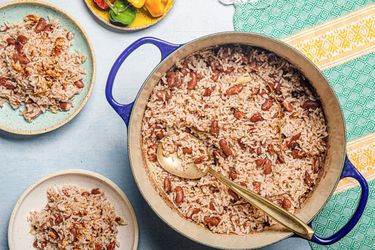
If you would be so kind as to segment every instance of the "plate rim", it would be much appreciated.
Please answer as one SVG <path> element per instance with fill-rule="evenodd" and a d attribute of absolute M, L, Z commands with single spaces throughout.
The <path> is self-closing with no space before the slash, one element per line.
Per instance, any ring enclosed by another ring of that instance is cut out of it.
<path fill-rule="evenodd" d="M 108 28 L 118 32 L 124 32 L 124 33 L 128 32 L 132 32 L 142 30 L 153 26 L 165 19 L 165 18 L 170 12 L 174 6 L 175 4 L 175 0 L 171 0 L 172 2 L 171 6 L 167 12 L 160 18 L 155 22 L 143 26 L 133 27 L 123 27 L 112 24 L 112 23 L 105 20 L 95 12 L 92 8 L 87 2 L 89 0 L 84 0 L 84 2 L 86 6 L 97 21 L 101 23 L 100 24 L 105 26 Z"/>
<path fill-rule="evenodd" d="M 41 178 L 29 186 L 21 195 L 16 202 L 11 214 L 8 225 L 8 245 L 9 249 L 14 249 L 14 245 L 11 232 L 13 231 L 15 217 L 21 205 L 25 199 L 33 190 L 46 181 L 53 178 L 61 176 L 73 174 L 76 175 L 80 175 L 97 179 L 101 180 L 116 192 L 117 192 L 128 207 L 130 211 L 131 217 L 134 223 L 134 243 L 132 247 L 133 250 L 137 250 L 139 242 L 139 227 L 136 215 L 133 207 L 131 203 L 124 192 L 120 188 L 120 187 L 108 178 L 102 175 L 92 171 L 79 169 L 68 169 L 66 170 L 60 171 L 49 174 Z"/>
<path fill-rule="evenodd" d="M 50 3 L 38 0 L 15 0 L 2 5 L 0 5 L 0 11 L 11 6 L 29 4 L 34 4 L 43 6 L 51 9 L 62 15 L 66 16 L 80 31 L 89 48 L 92 61 L 92 77 L 90 82 L 90 86 L 87 93 L 80 104 L 78 108 L 65 119 L 53 125 L 43 129 L 35 130 L 19 130 L 7 127 L 0 125 L 0 130 L 13 134 L 20 135 L 35 135 L 44 134 L 55 130 L 62 127 L 71 121 L 81 112 L 86 105 L 92 93 L 96 80 L 96 60 L 93 46 L 91 41 L 87 33 L 76 19 L 65 11 L 54 5 Z"/>

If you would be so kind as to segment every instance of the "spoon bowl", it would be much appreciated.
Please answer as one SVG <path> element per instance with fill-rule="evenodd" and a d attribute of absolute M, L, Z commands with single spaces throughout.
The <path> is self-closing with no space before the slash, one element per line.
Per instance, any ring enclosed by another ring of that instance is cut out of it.
<path fill-rule="evenodd" d="M 164 157 L 165 153 L 161 142 L 158 146 L 157 153 L 157 158 L 160 165 L 168 172 L 176 176 L 181 177 L 187 179 L 199 179 L 204 176 L 208 173 L 208 170 L 204 172 L 199 169 L 194 163 L 187 164 L 186 166 L 183 166 L 181 159 L 178 157 L 177 152 L 174 153 Z"/>

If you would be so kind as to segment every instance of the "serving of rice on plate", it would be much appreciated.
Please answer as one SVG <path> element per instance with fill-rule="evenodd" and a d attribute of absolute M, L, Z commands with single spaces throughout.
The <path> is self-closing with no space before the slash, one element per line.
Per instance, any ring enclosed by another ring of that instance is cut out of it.
<path fill-rule="evenodd" d="M 0 28 L 0 107 L 2 107 L 7 101 L 14 110 L 20 109 L 26 121 L 31 122 L 42 113 L 49 111 L 55 113 L 59 111 L 69 111 L 73 106 L 73 102 L 74 96 L 80 93 L 85 86 L 82 80 L 85 73 L 81 66 L 86 60 L 86 56 L 76 51 L 70 51 L 74 37 L 74 33 L 62 28 L 58 20 L 41 17 L 33 14 L 26 15 L 23 21 L 16 23 L 4 23 Z"/>
<path fill-rule="evenodd" d="M 184 218 L 207 228 L 215 233 L 241 235 L 266 230 L 277 223 L 268 216 L 239 197 L 209 174 L 197 180 L 187 180 L 170 174 L 163 169 L 158 162 L 156 151 L 160 143 L 167 154 L 176 152 L 184 165 L 193 163 L 202 169 L 209 166 L 246 188 L 255 192 L 293 213 L 300 208 L 309 196 L 318 182 L 327 150 L 328 135 L 325 117 L 318 98 L 305 77 L 290 63 L 271 52 L 258 48 L 233 44 L 229 44 L 206 49 L 199 51 L 175 64 L 167 73 L 163 75 L 151 94 L 142 122 L 143 150 L 148 163 L 146 167 L 151 181 L 156 189 L 166 202 Z"/>
<path fill-rule="evenodd" d="M 113 250 L 120 246 L 117 240 L 118 227 L 126 225 L 125 219 L 118 216 L 112 203 L 108 200 L 103 192 L 98 187 L 91 190 L 75 186 L 64 186 L 60 187 L 50 187 L 47 192 L 48 203 L 43 210 L 39 212 L 35 211 L 30 212 L 28 219 L 31 226 L 30 232 L 35 238 L 33 245 L 36 249 L 78 249 Z"/>

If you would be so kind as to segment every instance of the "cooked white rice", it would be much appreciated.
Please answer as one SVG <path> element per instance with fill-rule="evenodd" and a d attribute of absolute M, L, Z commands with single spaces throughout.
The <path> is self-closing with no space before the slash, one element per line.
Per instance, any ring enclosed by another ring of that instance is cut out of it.
<path fill-rule="evenodd" d="M 143 145 L 146 158 L 152 163 L 147 166 L 152 181 L 159 192 L 184 217 L 217 233 L 248 234 L 255 231 L 261 231 L 276 223 L 269 217 L 240 198 L 209 174 L 198 180 L 187 180 L 171 175 L 162 168 L 157 161 L 156 152 L 157 147 L 161 142 L 167 153 L 177 152 L 185 164 L 193 162 L 202 167 L 209 166 L 248 189 L 256 192 L 291 212 L 295 212 L 304 202 L 316 184 L 325 155 L 328 134 L 324 115 L 317 97 L 309 87 L 308 81 L 290 63 L 270 52 L 257 48 L 234 45 L 229 45 L 202 50 L 180 61 L 162 77 L 151 94 L 144 116 L 142 126 Z"/>
<path fill-rule="evenodd" d="M 34 211 L 29 214 L 28 219 L 31 225 L 30 233 L 35 237 L 33 246 L 38 249 L 50 250 L 59 249 L 69 250 L 74 249 L 80 249 L 84 250 L 93 249 L 97 250 L 106 249 L 113 250 L 120 245 L 116 239 L 118 232 L 118 226 L 125 225 L 125 220 L 117 215 L 113 204 L 107 199 L 102 191 L 97 188 L 90 190 L 74 186 L 64 186 L 60 188 L 49 188 L 47 192 L 48 203 L 44 209 L 40 212 Z"/>
<path fill-rule="evenodd" d="M 53 19 L 47 20 L 34 15 L 27 15 L 24 20 L 18 23 L 4 23 L 0 28 L 0 107 L 2 107 L 7 101 L 15 111 L 21 107 L 21 113 L 28 122 L 30 122 L 43 112 L 50 111 L 55 113 L 59 111 L 67 111 L 71 109 L 73 105 L 72 101 L 75 95 L 79 94 L 84 86 L 82 79 L 85 71 L 80 67 L 86 60 L 85 56 L 77 52 L 70 51 L 74 34 L 62 28 L 58 20 Z"/>

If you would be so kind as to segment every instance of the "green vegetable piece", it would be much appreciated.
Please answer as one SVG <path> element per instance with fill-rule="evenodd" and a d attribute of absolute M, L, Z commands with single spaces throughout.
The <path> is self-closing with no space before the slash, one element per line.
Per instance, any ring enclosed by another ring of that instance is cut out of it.
<path fill-rule="evenodd" d="M 110 21 L 116 23 L 122 24 L 123 25 L 127 25 L 131 24 L 134 20 L 136 16 L 136 12 L 135 8 L 130 5 L 129 3 L 125 3 L 120 0 L 115 1 L 113 5 L 108 1 L 110 0 L 105 0 L 108 5 L 109 5 L 110 9 L 109 13 Z"/>

